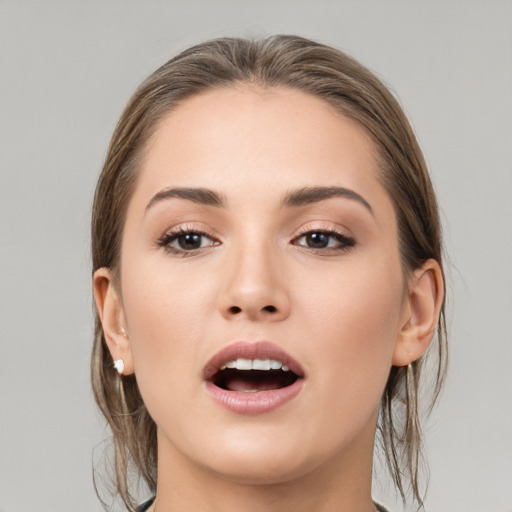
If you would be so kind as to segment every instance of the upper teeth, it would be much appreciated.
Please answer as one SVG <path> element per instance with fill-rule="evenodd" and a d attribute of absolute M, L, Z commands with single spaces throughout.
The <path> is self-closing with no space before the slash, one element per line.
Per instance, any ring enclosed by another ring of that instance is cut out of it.
<path fill-rule="evenodd" d="M 227 362 L 220 367 L 220 370 L 225 370 L 223 369 L 230 368 L 240 370 L 278 370 L 289 371 L 289 367 L 281 362 L 277 360 L 269 359 L 250 359 L 238 358 L 238 359 Z"/>

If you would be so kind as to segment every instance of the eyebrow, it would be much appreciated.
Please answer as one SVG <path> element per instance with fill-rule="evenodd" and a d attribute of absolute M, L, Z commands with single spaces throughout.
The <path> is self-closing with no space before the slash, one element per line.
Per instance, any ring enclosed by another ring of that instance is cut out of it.
<path fill-rule="evenodd" d="M 293 191 L 288 192 L 284 197 L 281 204 L 286 207 L 300 207 L 336 197 L 340 197 L 359 202 L 362 205 L 373 215 L 373 211 L 371 205 L 359 194 L 352 190 L 343 187 L 325 186 L 318 187 L 306 187 Z M 213 190 L 205 188 L 194 188 L 190 187 L 182 188 L 171 187 L 162 190 L 153 196 L 146 207 L 146 212 L 158 202 L 172 198 L 184 199 L 202 205 L 217 207 L 225 207 L 226 203 L 225 197 Z"/>
<path fill-rule="evenodd" d="M 299 207 L 336 197 L 340 197 L 359 202 L 362 205 L 373 215 L 373 210 L 371 206 L 361 195 L 350 189 L 342 187 L 307 187 L 287 193 L 283 200 L 283 205 L 290 207 Z"/>
<path fill-rule="evenodd" d="M 195 203 L 209 206 L 220 207 L 225 206 L 225 200 L 222 195 L 210 189 L 204 188 L 177 188 L 174 187 L 163 189 L 153 196 L 146 207 L 146 212 L 157 203 L 164 200 L 172 198 L 178 198 L 188 200 Z"/>

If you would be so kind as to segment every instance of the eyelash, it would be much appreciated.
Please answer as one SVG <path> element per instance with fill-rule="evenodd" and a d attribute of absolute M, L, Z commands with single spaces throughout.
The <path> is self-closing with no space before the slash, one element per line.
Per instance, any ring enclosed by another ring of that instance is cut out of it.
<path fill-rule="evenodd" d="M 333 228 L 327 229 L 316 229 L 306 228 L 296 237 L 291 241 L 296 245 L 303 247 L 309 251 L 317 253 L 336 252 L 344 252 L 349 250 L 356 245 L 355 239 Z M 332 239 L 336 240 L 337 245 L 334 247 L 319 247 L 321 248 L 310 247 L 296 243 L 302 238 L 314 235 L 324 235 Z"/>
<path fill-rule="evenodd" d="M 206 232 L 196 228 L 184 226 L 181 226 L 164 234 L 157 242 L 157 246 L 163 248 L 167 252 L 182 257 L 187 257 L 195 254 L 206 247 L 201 247 L 189 250 L 182 248 L 173 247 L 171 244 L 180 238 L 189 235 L 197 235 L 197 236 L 210 239 L 212 243 L 207 245 L 210 247 L 216 246 L 220 244 L 220 242 Z"/>
<path fill-rule="evenodd" d="M 157 240 L 157 246 L 163 248 L 168 253 L 183 257 L 193 256 L 203 249 L 220 245 L 220 242 L 208 233 L 202 230 L 192 227 L 182 226 L 165 233 L 162 237 Z M 303 229 L 297 236 L 291 240 L 291 244 L 297 246 L 302 247 L 308 251 L 320 254 L 322 253 L 343 252 L 348 251 L 356 245 L 355 239 L 342 233 L 332 227 L 331 229 Z M 173 247 L 171 244 L 177 241 L 181 237 L 195 235 L 199 237 L 208 239 L 212 242 L 203 247 L 189 249 Z M 323 235 L 328 237 L 328 245 L 333 238 L 336 242 L 336 247 L 310 247 L 297 242 L 303 238 L 314 235 Z"/>

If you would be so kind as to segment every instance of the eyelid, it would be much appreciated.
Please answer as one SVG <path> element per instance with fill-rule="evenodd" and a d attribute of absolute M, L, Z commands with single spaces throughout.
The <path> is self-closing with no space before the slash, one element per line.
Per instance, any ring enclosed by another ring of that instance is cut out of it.
<path fill-rule="evenodd" d="M 297 236 L 307 234 L 313 232 L 324 232 L 328 233 L 337 234 L 347 238 L 354 238 L 350 230 L 349 230 L 343 226 L 341 226 L 332 222 L 318 221 L 313 221 L 306 224 L 300 227 L 297 231 Z"/>
<path fill-rule="evenodd" d="M 317 223 L 304 226 L 299 229 L 297 235 L 292 238 L 291 243 L 309 251 L 319 254 L 328 254 L 344 252 L 353 248 L 356 244 L 356 240 L 354 236 L 346 231 L 332 225 L 328 226 L 319 226 Z M 301 238 L 314 233 L 323 233 L 337 239 L 340 245 L 335 247 L 323 247 L 317 248 L 297 243 Z"/>
<path fill-rule="evenodd" d="M 183 225 L 177 225 L 165 231 L 164 234 L 156 239 L 155 244 L 157 249 L 163 248 L 167 252 L 182 257 L 187 257 L 196 255 L 211 247 L 217 246 L 221 244 L 219 238 L 213 234 L 210 230 L 200 227 L 188 224 Z M 196 234 L 209 239 L 213 242 L 207 246 L 189 250 L 175 248 L 169 245 L 180 237 L 188 234 Z"/>
<path fill-rule="evenodd" d="M 179 234 L 195 233 L 202 234 L 209 237 L 213 239 L 220 239 L 220 235 L 213 229 L 209 226 L 207 226 L 202 222 L 193 222 L 187 221 L 182 223 L 177 223 L 169 227 L 162 231 L 162 235 L 156 238 L 159 240 L 165 238 L 163 237 Z"/>

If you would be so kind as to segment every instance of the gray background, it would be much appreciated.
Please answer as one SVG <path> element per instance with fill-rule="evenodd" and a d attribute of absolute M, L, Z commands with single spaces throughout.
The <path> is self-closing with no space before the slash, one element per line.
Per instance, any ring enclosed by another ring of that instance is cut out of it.
<path fill-rule="evenodd" d="M 0 1 L 0 511 L 99 511 L 91 481 L 92 450 L 105 436 L 89 390 L 88 367 L 92 326 L 88 226 L 93 190 L 112 129 L 128 96 L 144 77 L 173 54 L 195 42 L 220 35 L 265 35 L 278 32 L 302 34 L 341 47 L 378 73 L 396 91 L 411 118 L 427 158 L 442 203 L 447 246 L 452 262 L 449 272 L 451 367 L 445 392 L 426 429 L 431 481 L 426 509 L 436 512 L 502 512 L 512 510 L 512 166 L 512 2 L 499 0 L 481 1 L 241 1 Z M 382 484 L 377 491 L 383 502 L 393 507 L 393 497 Z"/>

